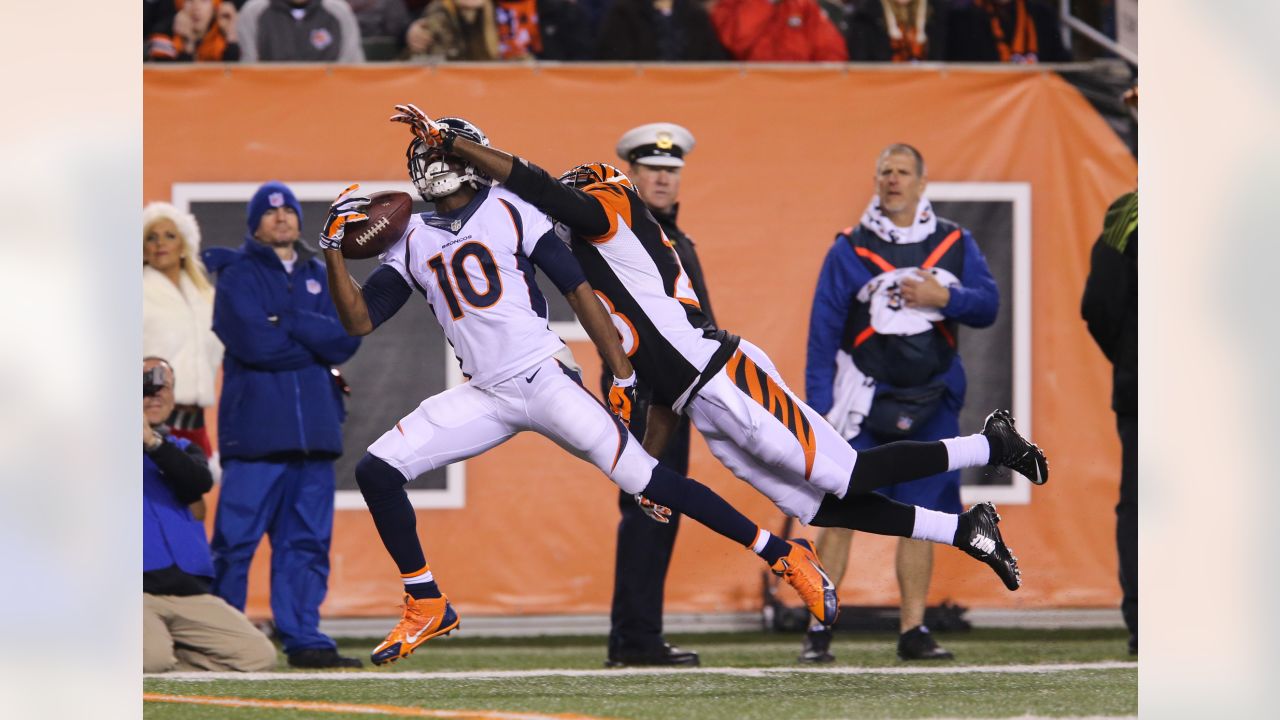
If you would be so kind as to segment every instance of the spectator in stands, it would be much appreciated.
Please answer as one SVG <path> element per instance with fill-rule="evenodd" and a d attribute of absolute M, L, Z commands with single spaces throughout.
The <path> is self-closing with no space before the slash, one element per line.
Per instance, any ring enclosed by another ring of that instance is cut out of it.
<path fill-rule="evenodd" d="M 169 432 L 164 422 L 174 407 L 174 371 L 165 360 L 151 356 L 143 361 L 143 514 L 144 672 L 155 673 L 174 670 L 263 671 L 276 667 L 276 651 L 270 640 L 255 628 L 245 616 L 209 591 L 214 570 L 203 524 L 187 509 L 212 487 L 212 476 L 200 447 Z"/>
<path fill-rule="evenodd" d="M 498 27 L 499 55 L 500 60 L 529 60 L 542 53 L 542 40 L 539 25 L 539 3 L 535 0 L 495 0 L 495 21 Z"/>
<path fill-rule="evenodd" d="M 596 57 L 602 60 L 651 61 L 715 61 L 727 59 L 727 55 L 706 12 L 696 0 L 616 0 L 605 16 L 598 35 Z"/>
<path fill-rule="evenodd" d="M 1113 388 L 1111 406 L 1115 414 L 1122 447 L 1122 459 L 1119 500 L 1116 506 L 1116 537 L 1119 559 L 1119 578 L 1123 594 L 1121 610 L 1129 634 L 1129 652 L 1136 655 L 1138 651 L 1138 389 L 1138 194 L 1135 190 L 1120 197 L 1109 208 L 1105 216 L 1102 232 L 1092 248 L 1091 265 L 1082 300 L 1082 313 L 1090 333 L 1113 366 Z M 1136 89 L 1130 102 L 1136 107 Z"/>
<path fill-rule="evenodd" d="M 711 16 L 722 44 L 733 59 L 749 61 L 848 61 L 848 55 L 844 39 L 815 0 L 718 0 L 711 10 Z"/>
<path fill-rule="evenodd" d="M 419 60 L 473 61 L 496 61 L 500 56 L 499 37 L 492 0 L 437 0 L 428 6 L 420 18 L 411 23 L 406 36 L 407 53 L 410 59 Z"/>
<path fill-rule="evenodd" d="M 199 258 L 200 232 L 195 217 L 167 203 L 155 202 L 143 210 L 143 355 L 168 358 L 176 372 L 177 380 L 173 393 L 176 404 L 172 414 L 166 421 L 170 433 L 196 443 L 207 457 L 212 455 L 212 448 L 205 424 L 205 409 L 216 404 L 215 383 L 223 352 L 222 344 L 212 330 L 213 287 Z"/>
<path fill-rule="evenodd" d="M 404 0 L 347 0 L 355 14 L 360 31 L 362 43 L 367 59 L 392 59 L 403 50 L 405 34 L 412 18 Z"/>
<path fill-rule="evenodd" d="M 147 9 L 152 15 L 152 27 L 147 37 L 146 59 L 156 61 L 213 61 L 232 62 L 241 59 L 241 50 L 236 33 L 237 13 L 235 4 L 230 0 L 171 0 L 149 4 Z"/>
<path fill-rule="evenodd" d="M 858 225 L 839 232 L 820 271 L 811 314 L 806 367 L 807 404 L 828 418 L 859 452 L 896 440 L 932 441 L 956 436 L 967 383 L 956 344 L 956 326 L 987 327 L 996 320 L 1000 293 L 977 244 L 968 230 L 935 215 L 925 195 L 926 167 L 920 152 L 909 144 L 888 145 L 877 161 L 875 179 L 877 190 Z M 896 566 L 901 601 L 898 655 L 903 660 L 949 660 L 953 655 L 938 645 L 923 622 L 932 568 L 932 542 L 903 537 L 898 542 Z M 959 470 L 893 486 L 879 491 L 892 499 L 936 512 L 961 513 Z M 818 534 L 818 550 L 834 583 L 842 582 L 852 531 L 826 527 Z M 831 630 L 815 624 L 808 632 L 800 661 L 830 662 Z"/>
<path fill-rule="evenodd" d="M 855 5 L 846 36 L 851 61 L 889 62 L 944 61 L 946 57 L 948 3 L 938 0 L 859 0 Z"/>
<path fill-rule="evenodd" d="M 350 5 L 344 0 L 248 0 L 241 8 L 237 28 L 243 62 L 273 61 L 359 63 L 365 60 L 359 25 Z"/>
<path fill-rule="evenodd" d="M 947 60 L 959 62 L 996 62 L 1013 63 L 1066 62 L 1072 59 L 1062 44 L 1056 3 L 1052 6 L 1038 0 L 973 0 L 952 10 L 948 22 Z"/>
<path fill-rule="evenodd" d="M 212 544 L 216 568 L 214 591 L 238 610 L 245 606 L 249 566 L 264 532 L 271 538 L 271 604 L 274 622 L 292 667 L 359 667 L 361 661 L 338 655 L 334 641 L 319 631 L 319 608 L 326 594 L 335 494 L 334 460 L 342 453 L 343 398 L 330 368 L 351 358 L 360 343 L 343 330 L 328 292 L 326 271 L 319 259 L 300 242 L 302 207 L 288 186 L 273 181 L 260 186 L 248 204 L 248 235 L 237 256 L 219 270 L 212 325 L 226 347 L 218 429 L 223 471 Z"/>
<path fill-rule="evenodd" d="M 538 22 L 542 47 L 538 59 L 561 61 L 594 59 L 595 30 L 591 23 L 591 16 L 584 0 L 537 0 Z"/>

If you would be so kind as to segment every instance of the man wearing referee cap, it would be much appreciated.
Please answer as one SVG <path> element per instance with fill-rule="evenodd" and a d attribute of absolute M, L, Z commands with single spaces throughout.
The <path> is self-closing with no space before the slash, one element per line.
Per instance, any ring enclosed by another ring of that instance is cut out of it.
<path fill-rule="evenodd" d="M 619 495 L 620 516 L 607 666 L 699 665 L 698 653 L 670 646 L 663 637 L 663 604 L 665 580 L 681 515 L 673 512 L 667 524 L 651 521 L 629 493 Z M 629 164 L 627 175 L 673 245 L 711 326 L 715 323 L 714 317 L 694 243 L 676 224 L 681 173 L 686 155 L 694 149 L 695 139 L 685 127 L 670 123 L 651 123 L 628 130 L 617 143 L 617 156 Z M 689 419 L 683 415 L 665 448 L 646 448 L 664 464 L 678 472 L 687 472 L 690 435 Z M 642 380 L 638 387 L 630 428 L 635 437 L 644 438 L 649 393 Z M 605 393 L 613 379 L 608 373 L 601 380 Z"/>

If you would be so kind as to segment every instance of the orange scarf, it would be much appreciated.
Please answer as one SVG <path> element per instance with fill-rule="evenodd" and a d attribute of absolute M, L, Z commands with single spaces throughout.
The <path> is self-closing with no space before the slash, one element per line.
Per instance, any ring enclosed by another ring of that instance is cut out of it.
<path fill-rule="evenodd" d="M 916 0 L 901 19 L 897 15 L 896 9 L 892 0 L 882 0 L 882 9 L 884 13 L 893 62 L 925 61 L 928 38 L 925 31 L 925 24 L 927 13 L 927 0 Z"/>
<path fill-rule="evenodd" d="M 212 19 L 204 35 L 199 41 L 195 48 L 186 48 L 187 42 L 186 38 L 174 35 L 173 42 L 176 54 L 180 55 L 184 52 L 190 52 L 196 61 L 221 61 L 227 46 L 227 41 L 220 28 L 217 21 L 217 14 L 221 0 L 213 0 Z M 175 0 L 175 7 L 180 11 L 184 4 L 183 0 Z"/>
<path fill-rule="evenodd" d="M 1012 45 L 1007 40 L 996 9 L 990 0 L 977 0 L 977 5 L 986 11 L 990 19 L 992 35 L 995 41 L 1001 62 L 1008 62 L 1028 64 L 1037 62 L 1038 42 L 1034 21 L 1027 12 L 1024 0 L 1015 0 L 1015 19 Z"/>

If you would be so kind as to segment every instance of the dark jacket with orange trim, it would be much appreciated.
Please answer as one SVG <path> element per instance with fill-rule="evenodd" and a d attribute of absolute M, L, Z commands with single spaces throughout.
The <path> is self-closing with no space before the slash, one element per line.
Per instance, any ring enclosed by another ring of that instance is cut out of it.
<path fill-rule="evenodd" d="M 876 276 L 858 256 L 850 239 L 850 229 L 838 234 L 824 261 L 819 276 L 810 318 L 805 379 L 807 404 L 820 413 L 827 414 L 834 404 L 833 390 L 837 353 L 842 347 L 846 328 L 856 302 L 858 291 Z M 950 300 L 940 311 L 947 320 L 975 327 L 987 327 L 995 321 L 999 306 L 999 292 L 984 256 L 969 231 L 963 229 L 959 245 L 963 250 L 963 268 L 959 277 L 961 285 L 950 288 Z M 957 353 L 942 378 L 947 387 L 945 406 L 957 412 L 963 404 L 966 380 L 960 357 Z M 864 227 L 853 232 L 868 232 Z"/>

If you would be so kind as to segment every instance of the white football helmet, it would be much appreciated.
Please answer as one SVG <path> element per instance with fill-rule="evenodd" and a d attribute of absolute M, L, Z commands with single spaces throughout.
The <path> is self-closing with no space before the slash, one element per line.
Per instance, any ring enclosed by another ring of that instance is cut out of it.
<path fill-rule="evenodd" d="M 422 199 L 429 202 L 438 198 L 448 196 L 459 190 L 464 182 L 476 189 L 494 184 L 492 180 L 477 171 L 470 165 L 464 165 L 461 173 L 450 166 L 448 160 L 452 159 L 455 165 L 464 164 L 455 156 L 447 155 L 443 149 L 427 147 L 422 140 L 415 138 L 408 147 L 407 156 L 410 177 Z M 484 146 L 490 145 L 487 136 L 475 125 L 461 118 L 446 117 L 437 119 L 436 123 L 448 127 L 458 136 Z"/>

